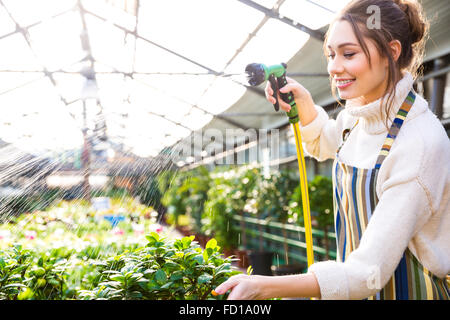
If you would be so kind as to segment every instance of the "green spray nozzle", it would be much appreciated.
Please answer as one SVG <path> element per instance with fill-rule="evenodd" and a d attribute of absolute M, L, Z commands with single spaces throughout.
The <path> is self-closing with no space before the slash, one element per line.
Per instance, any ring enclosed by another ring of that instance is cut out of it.
<path fill-rule="evenodd" d="M 287 66 L 285 63 L 269 66 L 262 64 L 256 63 L 248 64 L 245 70 L 248 75 L 248 81 L 251 86 L 257 86 L 267 80 L 270 82 L 276 101 L 274 105 L 275 110 L 278 111 L 279 110 L 278 93 L 283 100 L 291 106 L 291 110 L 287 114 L 290 123 L 294 124 L 299 121 L 297 107 L 293 96 L 291 92 L 285 93 L 279 92 L 279 88 L 283 87 L 287 84 L 286 75 L 286 70 Z"/>
<path fill-rule="evenodd" d="M 269 66 L 262 64 L 256 63 L 252 63 L 247 66 L 245 70 L 248 75 L 250 85 L 255 86 L 259 85 L 265 81 L 268 80 L 271 75 L 274 75 L 276 78 L 281 77 L 285 74 L 286 70 L 286 64 L 285 63 Z"/>

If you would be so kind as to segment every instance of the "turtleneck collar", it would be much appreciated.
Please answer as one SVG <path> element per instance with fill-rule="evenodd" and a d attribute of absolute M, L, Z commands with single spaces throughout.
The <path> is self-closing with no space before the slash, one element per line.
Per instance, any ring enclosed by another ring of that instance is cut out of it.
<path fill-rule="evenodd" d="M 387 131 L 385 124 L 386 115 L 386 111 L 380 109 L 381 98 L 376 100 L 365 105 L 361 105 L 360 101 L 357 99 L 346 100 L 345 110 L 351 115 L 359 118 L 359 122 L 358 126 L 361 126 L 368 134 L 379 134 Z M 411 89 L 414 81 L 412 76 L 409 72 L 405 72 L 403 78 L 396 84 L 396 93 L 394 99 L 393 105 L 390 110 L 389 114 L 388 127 L 390 126 L 398 111 L 398 110 Z"/>

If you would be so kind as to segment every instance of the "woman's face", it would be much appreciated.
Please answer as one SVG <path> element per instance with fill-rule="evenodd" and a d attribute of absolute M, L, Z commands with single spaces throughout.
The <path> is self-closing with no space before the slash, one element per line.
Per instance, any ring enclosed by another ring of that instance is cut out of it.
<path fill-rule="evenodd" d="M 364 104 L 374 101 L 383 96 L 387 85 L 388 65 L 388 60 L 380 56 L 373 42 L 367 39 L 364 39 L 369 51 L 371 59 L 371 66 L 362 48 L 358 43 L 357 39 L 349 22 L 345 21 L 336 21 L 331 27 L 329 35 L 326 43 L 328 58 L 328 71 L 338 91 L 340 98 L 345 100 L 358 98 Z"/>

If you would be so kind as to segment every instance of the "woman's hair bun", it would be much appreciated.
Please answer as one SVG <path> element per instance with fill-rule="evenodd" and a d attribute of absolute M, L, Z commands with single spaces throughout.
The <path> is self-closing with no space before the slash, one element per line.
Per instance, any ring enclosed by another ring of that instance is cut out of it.
<path fill-rule="evenodd" d="M 411 42 L 413 44 L 419 42 L 423 39 L 426 34 L 427 30 L 427 24 L 426 20 L 422 11 L 422 7 L 418 4 L 416 0 L 393 0 L 406 15 L 409 23 L 410 28 Z"/>

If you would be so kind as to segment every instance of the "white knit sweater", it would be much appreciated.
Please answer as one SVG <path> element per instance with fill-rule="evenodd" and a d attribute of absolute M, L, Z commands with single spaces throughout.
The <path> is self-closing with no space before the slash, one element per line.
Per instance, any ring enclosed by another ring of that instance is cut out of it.
<path fill-rule="evenodd" d="M 310 266 L 309 271 L 315 274 L 319 284 L 322 299 L 363 299 L 380 291 L 368 284 L 369 279 L 374 277 L 374 270 L 380 270 L 379 279 L 382 289 L 393 274 L 407 246 L 424 266 L 438 277 L 443 278 L 450 272 L 450 141 L 441 123 L 428 107 L 428 103 L 418 95 L 388 155 L 381 166 L 377 179 L 376 190 L 379 201 L 358 248 L 351 253 L 343 263 L 332 261 L 317 262 Z M 339 114 L 336 120 L 330 119 L 322 107 L 316 106 L 319 115 L 308 125 L 300 128 L 307 153 L 319 160 L 333 159 L 337 148 L 342 140 L 342 131 L 347 128 L 351 128 L 359 117 L 359 122 L 347 139 L 340 152 L 340 159 L 346 164 L 361 168 L 373 168 L 387 134 L 387 130 L 380 112 L 380 99 L 360 107 L 356 101 L 348 100 L 345 107 Z M 389 128 L 397 112 L 412 86 L 413 80 L 412 75 L 406 72 L 396 87 L 397 93 L 390 117 Z"/>

